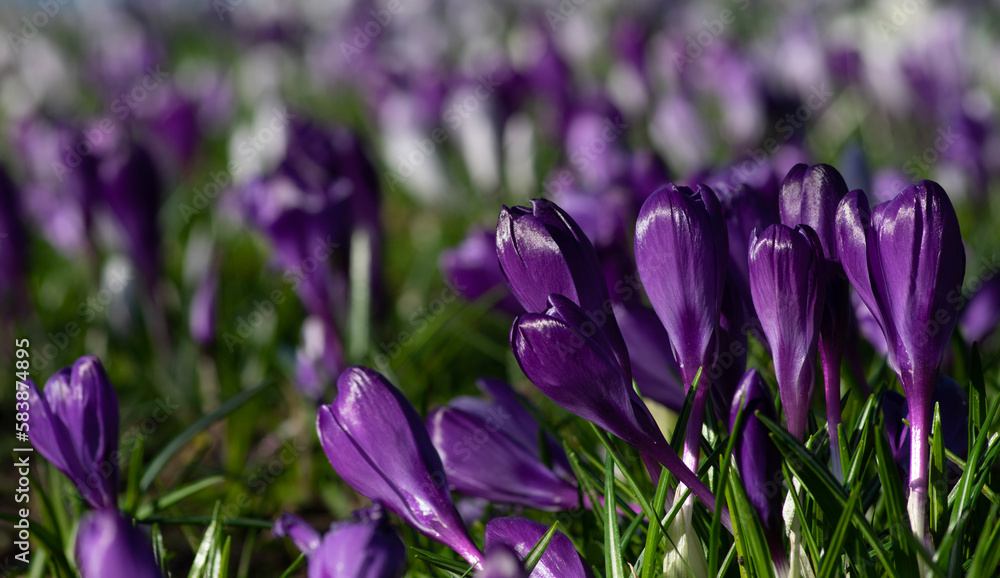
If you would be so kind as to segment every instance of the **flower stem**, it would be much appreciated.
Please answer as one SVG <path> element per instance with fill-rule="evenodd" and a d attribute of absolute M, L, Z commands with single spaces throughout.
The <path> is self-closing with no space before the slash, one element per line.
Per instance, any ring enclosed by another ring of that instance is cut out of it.
<path fill-rule="evenodd" d="M 823 370 L 828 432 L 829 433 L 832 468 L 835 478 L 842 483 L 844 477 L 838 431 L 842 414 L 840 393 L 841 389 L 841 358 L 826 347 L 819 347 Z"/>

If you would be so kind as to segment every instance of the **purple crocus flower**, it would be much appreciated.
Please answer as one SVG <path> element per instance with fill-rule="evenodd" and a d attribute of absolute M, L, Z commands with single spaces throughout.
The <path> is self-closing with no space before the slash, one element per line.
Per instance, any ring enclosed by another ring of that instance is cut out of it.
<path fill-rule="evenodd" d="M 837 429 L 841 421 L 841 376 L 840 371 L 852 315 L 848 283 L 839 271 L 836 237 L 836 213 L 840 200 L 848 193 L 845 181 L 835 168 L 824 164 L 809 166 L 797 163 L 788 173 L 781 187 L 779 201 L 782 223 L 787 226 L 808 225 L 817 234 L 824 256 L 831 266 L 819 336 L 818 347 L 823 369 L 825 399 L 833 468 L 838 475 L 842 475 Z"/>
<path fill-rule="evenodd" d="M 475 578 L 528 578 L 528 575 L 516 553 L 511 549 L 505 546 L 498 545 L 485 557 L 483 570 L 476 573 Z"/>
<path fill-rule="evenodd" d="M 344 369 L 344 358 L 338 333 L 332 323 L 311 315 L 303 323 L 301 329 L 301 341 L 295 353 L 295 385 L 306 398 L 318 402 L 322 401 L 324 393 L 329 385 Z"/>
<path fill-rule="evenodd" d="M 862 191 L 853 191 L 841 202 L 837 216 L 838 251 L 846 274 L 882 329 L 888 346 L 888 363 L 897 372 L 905 392 L 910 415 L 912 447 L 909 485 L 911 490 L 908 508 L 915 533 L 922 537 L 926 531 L 926 509 L 929 448 L 927 440 L 931 423 L 931 397 L 940 364 L 958 316 L 957 303 L 949 302 L 947 294 L 961 289 L 965 271 L 965 255 L 958 220 L 947 194 L 937 183 L 925 180 L 904 190 L 892 200 L 869 211 L 867 199 Z"/>
<path fill-rule="evenodd" d="M 481 380 L 480 387 L 497 393 L 497 399 L 492 403 L 481 398 L 461 397 L 453 399 L 448 406 L 438 408 L 429 414 L 426 421 L 431 438 L 440 455 L 452 489 L 468 496 L 484 498 L 493 502 L 517 504 L 536 509 L 554 511 L 571 509 L 580 505 L 579 493 L 564 453 L 553 440 L 546 438 L 549 451 L 553 452 L 553 468 L 544 465 L 539 444 L 539 425 L 518 401 L 516 393 L 505 383 L 495 380 Z"/>
<path fill-rule="evenodd" d="M 804 439 L 809 409 L 814 389 L 814 368 L 818 336 L 824 303 L 825 281 L 824 265 L 820 243 L 813 230 L 804 224 L 792 229 L 783 225 L 773 225 L 751 237 L 750 251 L 748 256 L 751 294 L 764 332 L 771 346 L 779 392 L 786 416 L 788 429 L 799 441 Z"/>
<path fill-rule="evenodd" d="M 100 172 L 104 200 L 118 220 L 124 235 L 123 243 L 127 246 L 132 259 L 148 284 L 154 284 L 159 275 L 161 264 L 161 242 L 158 215 L 162 192 L 161 177 L 154 158 L 143 145 L 135 143 L 124 150 L 119 151 L 101 163 Z"/>
<path fill-rule="evenodd" d="M 29 382 L 30 428 L 33 445 L 46 459 L 72 481 L 88 504 L 95 509 L 117 509 L 119 412 L 116 393 L 99 359 L 91 354 L 78 359 L 72 367 L 63 368 L 49 379 L 41 396 L 33 383 Z"/>
<path fill-rule="evenodd" d="M 768 429 L 755 413 L 776 421 L 777 417 L 770 391 L 758 371 L 752 368 L 744 374 L 733 397 L 728 419 L 731 434 L 738 437 L 735 456 L 736 464 L 747 492 L 748 499 L 757 511 L 766 535 L 772 558 L 779 567 L 787 567 L 787 560 L 782 541 L 783 531 L 781 486 L 783 479 L 781 454 L 770 438 Z M 743 421 L 740 431 L 733 431 L 738 415 L 742 411 Z"/>
<path fill-rule="evenodd" d="M 630 377 L 631 373 L 627 350 L 612 312 L 606 283 L 593 245 L 574 220 L 556 204 L 543 199 L 533 199 L 531 208 L 522 207 L 502 208 L 498 221 L 496 237 L 497 254 L 502 272 L 513 294 L 528 312 L 542 313 L 547 309 L 547 300 L 550 294 L 562 295 L 579 305 L 611 342 L 616 359 Z"/>
<path fill-rule="evenodd" d="M 276 537 L 289 537 L 300 551 L 309 559 L 308 578 L 400 578 L 406 569 L 406 548 L 399 536 L 389 525 L 382 509 L 377 506 L 356 514 L 356 521 L 335 522 L 323 537 L 303 520 L 291 514 L 283 514 L 275 523 L 273 530 Z"/>
<path fill-rule="evenodd" d="M 525 374 L 544 394 L 568 411 L 599 426 L 624 440 L 641 451 L 652 474 L 659 472 L 649 460 L 654 460 L 666 467 L 712 511 L 716 507 L 714 495 L 680 459 L 663 437 L 652 416 L 635 391 L 615 357 L 607 336 L 599 331 L 587 330 L 593 326 L 579 306 L 563 296 L 554 294 L 549 297 L 550 308 L 543 314 L 529 313 L 517 318 L 512 326 L 511 341 L 514 355 Z M 722 518 L 728 526 L 728 514 Z"/>
<path fill-rule="evenodd" d="M 522 560 L 542 538 L 549 528 L 542 524 L 525 518 L 515 517 L 495 518 L 487 523 L 485 533 L 485 545 L 488 556 L 494 554 L 500 549 L 512 550 Z M 572 542 L 565 534 L 557 530 L 547 548 L 531 573 L 531 578 L 589 578 L 593 575 L 586 564 L 577 552 Z"/>
<path fill-rule="evenodd" d="M 453 504 L 442 462 L 419 416 L 403 395 L 374 370 L 352 366 L 343 372 L 337 382 L 338 393 L 332 404 L 320 406 L 317 421 L 318 436 L 331 464 L 344 480 L 362 495 L 381 503 L 423 534 L 452 548 L 471 564 L 479 566 L 483 555 L 472 541 Z"/>
<path fill-rule="evenodd" d="M 474 301 L 495 290 L 500 298 L 495 307 L 512 315 L 520 314 L 524 310 L 514 297 L 510 294 L 497 260 L 495 233 L 478 229 L 470 230 L 465 239 L 457 246 L 442 252 L 439 259 L 439 266 L 445 281 L 466 299 L 470 301 Z"/>
<path fill-rule="evenodd" d="M 636 226 L 635 253 L 638 272 L 653 307 L 670 337 L 670 341 L 686 391 L 690 389 L 700 368 L 704 368 L 688 421 L 685 438 L 684 461 L 692 471 L 697 471 L 704 408 L 711 385 L 709 377 L 717 346 L 715 333 L 718 325 L 728 257 L 728 239 L 721 207 L 715 193 L 706 185 L 699 185 L 696 191 L 671 184 L 652 194 L 643 205 Z"/>
<path fill-rule="evenodd" d="M 81 519 L 77 533 L 75 550 L 78 569 L 83 578 L 103 578 L 109 576 L 127 576 L 131 578 L 160 578 L 162 575 L 149 539 L 128 520 L 122 517 L 117 511 L 103 510 L 88 513 Z"/>

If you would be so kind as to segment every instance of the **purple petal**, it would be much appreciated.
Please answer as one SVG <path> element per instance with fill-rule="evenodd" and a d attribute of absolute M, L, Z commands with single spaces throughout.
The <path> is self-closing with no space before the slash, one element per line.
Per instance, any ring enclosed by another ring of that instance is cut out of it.
<path fill-rule="evenodd" d="M 995 332 L 1000 323 L 1000 277 L 995 270 L 992 270 L 980 289 L 969 299 L 961 316 L 961 328 L 964 338 L 969 342 L 982 342 Z M 978 279 L 971 282 L 970 285 L 979 283 L 982 281 Z"/>
<path fill-rule="evenodd" d="M 363 522 L 341 522 L 333 524 L 309 560 L 308 573 L 309 578 L 400 578 L 406 569 L 406 548 L 398 534 L 389 527 L 383 519 Z"/>
<path fill-rule="evenodd" d="M 758 412 L 771 420 L 777 420 L 773 400 L 765 382 L 756 369 L 750 369 L 744 375 L 733 397 L 729 415 L 729 427 L 732 431 L 742 407 L 743 423 L 740 431 L 731 433 L 739 436 L 735 453 L 736 462 L 750 501 L 758 512 L 764 527 L 769 533 L 781 531 L 782 478 L 781 455 L 769 435 L 770 431 L 754 413 Z"/>
<path fill-rule="evenodd" d="M 88 513 L 81 521 L 77 532 L 76 545 L 76 560 L 82 578 L 103 578 L 109 576 L 127 576 L 131 578 L 159 578 L 161 574 L 150 542 L 144 534 L 113 509 Z"/>
<path fill-rule="evenodd" d="M 502 545 L 498 545 L 486 557 L 483 570 L 475 574 L 476 578 L 529 578 L 516 553 L 511 549 Z"/>
<path fill-rule="evenodd" d="M 515 552 L 522 560 L 541 539 L 548 530 L 547 526 L 526 518 L 508 517 L 491 520 L 486 526 L 485 539 L 487 553 L 491 554 L 503 547 Z M 577 552 L 569 538 L 558 529 L 545 552 L 531 573 L 531 578 L 586 578 L 592 576 L 588 567 Z"/>
<path fill-rule="evenodd" d="M 838 206 L 841 200 L 848 192 L 844 179 L 836 169 L 828 165 L 822 164 L 810 166 L 803 164 L 797 164 L 788 173 L 781 186 L 780 201 L 781 222 L 790 227 L 800 224 L 808 225 L 815 231 L 823 248 L 824 255 L 828 260 L 839 261 L 836 242 L 836 215 Z"/>
<path fill-rule="evenodd" d="M 644 397 L 662 404 L 675 411 L 680 411 L 684 401 L 684 387 L 679 377 L 680 369 L 673 356 L 668 335 L 653 309 L 637 304 L 615 303 L 614 312 L 629 352 L 634 379 Z"/>
<path fill-rule="evenodd" d="M 214 271 L 209 271 L 198 284 L 189 309 L 189 327 L 192 338 L 199 344 L 204 346 L 209 344 L 215 339 L 216 317 L 216 296 L 218 281 L 218 274 Z"/>
<path fill-rule="evenodd" d="M 824 303 L 824 277 L 822 255 L 818 240 L 807 226 L 800 226 L 793 230 L 783 225 L 772 225 L 751 239 L 749 259 L 750 279 L 752 298 L 764 332 L 771 346 L 780 395 L 787 419 L 789 431 L 799 439 L 803 439 L 809 409 L 814 389 L 814 368 L 819 329 Z"/>
<path fill-rule="evenodd" d="M 651 302 L 667 332 L 686 387 L 691 384 L 698 369 L 707 366 L 711 361 L 714 334 L 718 319 L 728 257 L 728 239 L 719 201 L 710 188 L 700 184 L 696 192 L 688 188 L 670 185 L 655 192 L 643 205 L 636 227 L 635 253 L 639 274 Z"/>
<path fill-rule="evenodd" d="M 469 301 L 474 301 L 492 291 L 497 291 L 504 296 L 497 304 L 498 308 L 514 315 L 521 313 L 523 309 L 507 288 L 497 258 L 495 234 L 485 231 L 473 230 L 458 246 L 440 253 L 439 265 L 446 282 Z"/>
<path fill-rule="evenodd" d="M 319 533 L 303 519 L 291 513 L 283 513 L 275 522 L 272 528 L 272 532 L 275 537 L 282 538 L 289 537 L 297 548 L 308 557 L 311 557 L 320 545 L 321 537 Z"/>
<path fill-rule="evenodd" d="M 452 548 L 472 564 L 479 564 L 481 554 L 471 540 L 452 502 L 443 465 L 420 418 L 405 397 L 379 374 L 369 368 L 351 367 L 338 378 L 338 394 L 331 405 L 320 406 L 317 421 L 318 435 L 330 462 L 343 479 L 362 495 L 383 504 L 425 535 Z"/>

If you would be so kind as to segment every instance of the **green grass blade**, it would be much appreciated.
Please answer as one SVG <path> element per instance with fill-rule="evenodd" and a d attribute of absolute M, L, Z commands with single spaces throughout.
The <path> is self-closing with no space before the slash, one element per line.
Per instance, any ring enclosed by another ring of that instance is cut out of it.
<path fill-rule="evenodd" d="M 219 540 L 221 536 L 221 502 L 216 502 L 211 522 L 207 528 L 201 543 L 197 551 L 189 574 L 189 578 L 202 578 L 208 575 L 214 552 L 219 548 Z"/>
<path fill-rule="evenodd" d="M 994 506 L 991 511 L 985 528 L 992 528 L 992 531 L 984 531 L 981 535 L 975 550 L 968 576 L 982 576 L 995 575 L 1000 561 L 1000 524 L 997 519 L 998 508 Z"/>
<path fill-rule="evenodd" d="M 646 542 L 641 564 L 642 568 L 642 578 L 654 578 L 654 574 L 657 570 L 656 559 L 662 531 L 659 523 L 650 523 L 647 529 Z M 658 521 L 662 519 L 669 487 L 667 470 L 662 468 L 653 503 L 655 514 L 653 520 Z"/>
<path fill-rule="evenodd" d="M 819 573 L 819 578 L 827 578 L 832 577 L 837 570 L 838 562 L 840 558 L 840 552 L 846 539 L 852 516 L 852 513 L 856 507 L 861 494 L 861 484 L 855 486 L 836 526 L 832 536 L 827 545 L 826 552 Z"/>
<path fill-rule="evenodd" d="M 906 508 L 906 499 L 903 492 L 903 486 L 885 434 L 884 424 L 880 424 L 876 436 L 876 463 L 878 475 L 881 482 L 884 502 L 888 518 L 894 565 L 900 576 L 914 576 L 919 572 L 914 552 L 910 548 L 905 536 L 913 536 Z"/>
<path fill-rule="evenodd" d="M 948 483 L 946 475 L 946 467 L 940 410 L 940 405 L 935 403 L 932 416 L 932 437 L 930 445 L 930 459 L 928 493 L 929 509 L 929 524 L 932 534 L 939 538 L 944 529 L 944 514 L 948 500 Z"/>
<path fill-rule="evenodd" d="M 158 511 L 165 509 L 202 490 L 225 481 L 225 476 L 212 476 L 180 487 L 157 499 L 140 507 L 136 517 L 141 519 L 146 518 Z"/>
<path fill-rule="evenodd" d="M 193 423 L 170 442 L 150 463 L 143 475 L 139 486 L 143 494 L 147 491 L 155 479 L 176 453 L 196 435 L 206 429 L 213 423 L 236 410 L 253 397 L 267 388 L 272 382 L 268 381 L 254 388 L 243 391 L 233 396 L 210 413 L 203 416 Z"/>
<path fill-rule="evenodd" d="M 300 554 L 286 570 L 281 574 L 280 578 L 291 578 L 296 570 L 305 563 L 306 559 L 305 554 Z"/>
<path fill-rule="evenodd" d="M 524 558 L 522 561 L 526 571 L 530 574 L 541 559 L 558 529 L 559 522 L 557 520 L 546 532 L 539 541 Z"/>
<path fill-rule="evenodd" d="M 608 451 L 605 467 L 605 482 L 604 486 L 605 508 L 605 539 L 604 543 L 605 553 L 605 571 L 607 578 L 625 578 L 624 567 L 621 549 L 621 538 L 618 527 L 618 519 L 617 510 L 614 506 L 616 502 L 615 495 L 615 464 L 612 451 Z"/>

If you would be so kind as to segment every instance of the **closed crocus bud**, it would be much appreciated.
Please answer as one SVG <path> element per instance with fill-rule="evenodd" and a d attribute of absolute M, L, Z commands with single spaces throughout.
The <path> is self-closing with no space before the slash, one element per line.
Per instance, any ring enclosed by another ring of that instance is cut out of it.
<path fill-rule="evenodd" d="M 651 303 L 667 332 L 686 390 L 690 389 L 699 370 L 705 369 L 692 405 L 685 437 L 684 462 L 693 472 L 697 470 L 704 410 L 711 384 L 709 376 L 716 349 L 715 333 L 718 325 L 728 257 L 728 238 L 720 204 L 714 192 L 706 185 L 699 185 L 696 191 L 671 184 L 653 193 L 642 206 L 636 226 L 635 253 L 638 272 Z"/>
<path fill-rule="evenodd" d="M 888 347 L 888 363 L 897 373 L 906 395 L 911 425 L 911 452 L 909 513 L 914 532 L 922 539 L 926 531 L 926 501 L 929 449 L 926 436 L 930 433 L 931 399 L 940 363 L 958 316 L 953 293 L 961 291 L 965 270 L 965 254 L 957 217 L 946 193 L 937 183 L 925 180 L 906 189 L 892 200 L 869 211 L 867 199 L 862 191 L 853 191 L 841 202 L 837 216 L 837 241 L 841 262 L 849 280 L 881 327 Z"/>
<path fill-rule="evenodd" d="M 81 576 L 85 578 L 104 578 L 110 576 L 127 576 L 131 578 L 158 578 L 162 576 L 150 542 L 145 535 L 128 520 L 124 519 L 117 511 L 105 510 L 88 513 L 81 520 L 78 528 L 75 548 L 77 565 Z"/>
<path fill-rule="evenodd" d="M 781 186 L 779 201 L 781 223 L 790 226 L 801 224 L 810 226 L 816 233 L 822 246 L 824 257 L 831 261 L 839 261 L 836 242 L 836 216 L 837 208 L 841 200 L 849 192 L 842 176 L 834 167 L 824 164 L 809 166 L 797 163 L 787 174 Z"/>
<path fill-rule="evenodd" d="M 191 335 L 195 342 L 203 346 L 209 345 L 215 340 L 216 318 L 216 297 L 218 282 L 218 274 L 213 270 L 208 272 L 198 284 L 193 297 L 189 311 L 189 326 Z"/>
<path fill-rule="evenodd" d="M 133 144 L 126 149 L 118 152 L 103 162 L 100 168 L 100 175 L 104 200 L 118 219 L 131 257 L 147 283 L 154 283 L 159 274 L 161 262 L 161 241 L 158 220 L 162 186 L 161 177 L 153 157 L 143 145 Z"/>
<path fill-rule="evenodd" d="M 639 449 L 647 460 L 656 460 L 674 474 L 712 511 L 715 507 L 715 496 L 680 459 L 663 437 L 656 423 L 616 361 L 607 337 L 599 331 L 593 331 L 591 322 L 576 304 L 561 295 L 550 295 L 550 307 L 545 314 L 529 313 L 516 318 L 511 331 L 511 341 L 514 355 L 525 374 L 544 394 L 568 411 L 607 430 Z M 724 515 L 724 523 L 729 524 L 728 516 Z M 652 474 L 659 469 L 650 467 Z"/>
<path fill-rule="evenodd" d="M 690 387 L 698 370 L 708 365 L 714 353 L 714 334 L 718 321 L 728 256 L 728 239 L 719 201 L 710 187 L 700 185 L 695 192 L 689 188 L 670 185 L 655 192 L 643 205 L 636 227 L 635 253 L 638 272 L 653 307 L 667 331 L 686 387 Z"/>
<path fill-rule="evenodd" d="M 431 438 L 440 455 L 452 489 L 468 496 L 483 498 L 493 502 L 516 504 L 542 510 L 556 511 L 574 508 L 579 505 L 579 494 L 572 477 L 559 475 L 544 463 L 539 445 L 538 425 L 527 411 L 514 409 L 518 418 L 502 404 L 471 397 L 458 397 L 448 404 L 429 413 L 426 421 Z M 492 380 L 493 389 L 510 388 L 505 384 Z M 562 450 L 556 447 L 557 454 L 565 458 Z M 517 395 L 510 391 L 508 397 Z"/>
<path fill-rule="evenodd" d="M 318 532 L 304 520 L 298 516 L 288 513 L 283 513 L 275 522 L 272 528 L 272 533 L 279 538 L 290 538 L 298 550 L 308 557 L 312 556 L 319 546 L 322 538 Z"/>
<path fill-rule="evenodd" d="M 501 545 L 496 547 L 486 556 L 483 569 L 475 574 L 475 578 L 528 578 L 528 575 L 516 553 L 511 548 Z"/>
<path fill-rule="evenodd" d="M 532 207 L 503 207 L 500 213 L 496 234 L 497 254 L 502 272 L 513 294 L 526 311 L 540 313 L 546 310 L 548 296 L 553 293 L 565 296 L 583 309 L 597 327 L 607 335 L 613 345 L 615 357 L 630 376 L 628 354 L 616 322 L 611 312 L 611 304 L 604 276 L 593 245 L 573 219 L 555 203 L 542 199 L 531 200 Z"/>
<path fill-rule="evenodd" d="M 683 384 L 680 379 L 680 369 L 673 356 L 670 344 L 670 339 L 654 310 L 631 300 L 626 302 L 615 303 L 613 309 L 628 350 L 634 379 L 644 398 L 652 400 L 678 412 L 682 409 L 685 397 Z"/>
<path fill-rule="evenodd" d="M 458 246 L 442 252 L 439 259 L 439 266 L 445 281 L 467 300 L 474 301 L 493 291 L 500 298 L 495 307 L 516 316 L 524 310 L 509 292 L 497 260 L 495 234 L 488 231 L 472 230 Z"/>
<path fill-rule="evenodd" d="M 471 564 L 478 566 L 483 556 L 470 538 L 452 501 L 443 465 L 423 423 L 406 398 L 382 376 L 373 370 L 361 367 L 351 367 L 343 372 L 337 382 L 338 393 L 332 404 L 320 406 L 317 421 L 318 434 L 329 461 L 341 477 L 361 494 L 393 511 L 421 533 L 452 548 Z"/>
<path fill-rule="evenodd" d="M 485 531 L 485 545 L 487 554 L 491 556 L 501 549 L 513 551 L 522 561 L 549 529 L 547 526 L 529 519 L 517 517 L 494 518 L 487 523 Z M 544 553 L 530 574 L 531 578 L 590 578 L 593 574 L 577 552 L 571 540 L 557 529 Z"/>
<path fill-rule="evenodd" d="M 308 578 L 400 578 L 406 569 L 406 548 L 399 536 L 388 524 L 380 509 L 376 508 L 363 515 L 357 522 L 335 522 L 309 558 Z"/>
<path fill-rule="evenodd" d="M 42 396 L 29 381 L 29 422 L 33 445 L 45 458 L 72 481 L 88 504 L 95 509 L 117 509 L 119 412 L 116 394 L 97 356 L 88 355 L 78 359 L 72 367 L 63 368 L 48 380 Z"/>
<path fill-rule="evenodd" d="M 787 567 L 787 560 L 782 541 L 783 530 L 781 489 L 783 480 L 781 455 L 769 435 L 770 431 L 760 420 L 757 413 L 772 420 L 777 419 L 771 394 L 764 380 L 756 369 L 750 369 L 743 376 L 733 397 L 728 419 L 731 435 L 738 436 L 735 454 L 736 464 L 747 492 L 748 499 L 757 511 L 766 534 L 772 557 L 778 567 Z M 733 431 L 741 410 L 743 416 L 740 431 Z"/>
<path fill-rule="evenodd" d="M 824 303 L 825 279 L 822 249 L 816 236 L 808 226 L 801 225 L 793 229 L 783 225 L 773 225 L 752 236 L 748 258 L 752 299 L 764 332 L 771 346 L 779 392 L 786 416 L 788 429 L 799 441 L 804 439 L 808 414 L 814 390 L 814 368 L 819 329 Z"/>

